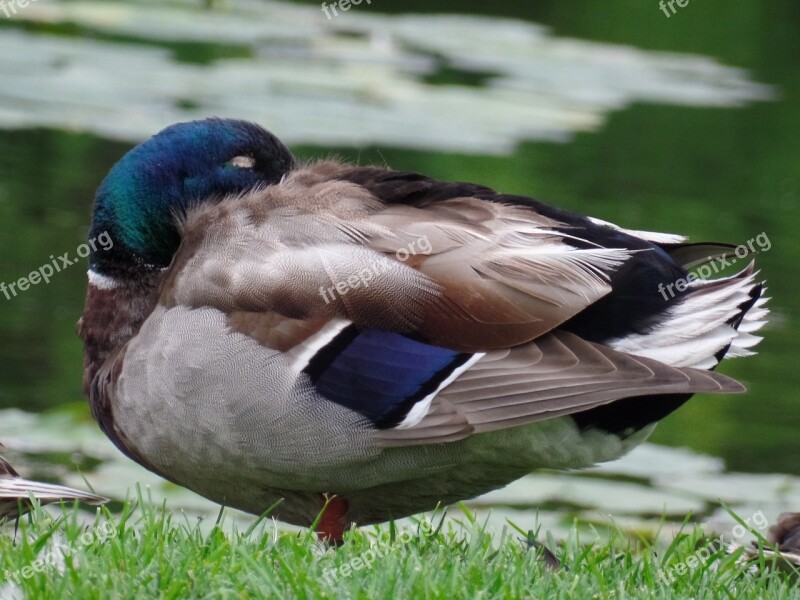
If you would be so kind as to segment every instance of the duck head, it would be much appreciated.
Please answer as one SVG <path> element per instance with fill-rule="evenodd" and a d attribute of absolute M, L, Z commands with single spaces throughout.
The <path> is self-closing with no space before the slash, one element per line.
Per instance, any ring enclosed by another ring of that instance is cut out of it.
<path fill-rule="evenodd" d="M 237 120 L 209 119 L 172 125 L 128 152 L 111 170 L 97 191 L 89 240 L 89 282 L 83 315 L 78 324 L 78 332 L 84 343 L 84 390 L 87 394 L 96 374 L 106 357 L 130 339 L 154 306 L 162 279 L 181 242 L 179 224 L 182 217 L 191 206 L 278 183 L 297 164 L 291 152 L 273 135 L 255 124 Z"/>
<path fill-rule="evenodd" d="M 118 161 L 101 184 L 96 195 L 90 239 L 111 239 L 104 246 L 93 249 L 89 257 L 90 272 L 116 280 L 137 279 L 146 273 L 158 272 L 168 266 L 180 243 L 177 222 L 188 208 L 194 204 L 244 192 L 258 187 L 277 183 L 297 163 L 292 154 L 275 136 L 255 124 L 239 120 L 209 119 L 170 126 L 130 151 Z"/>

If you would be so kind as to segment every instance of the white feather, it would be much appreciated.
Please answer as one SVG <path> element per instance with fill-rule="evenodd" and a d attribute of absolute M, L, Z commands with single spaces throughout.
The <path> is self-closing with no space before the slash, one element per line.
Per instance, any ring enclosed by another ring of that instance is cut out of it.
<path fill-rule="evenodd" d="M 688 239 L 683 235 L 675 234 L 626 229 L 607 221 L 592 217 L 588 217 L 590 221 L 598 225 L 602 225 L 657 244 L 665 244 L 682 243 Z"/>
<path fill-rule="evenodd" d="M 25 498 L 29 494 L 41 501 L 56 501 L 62 499 L 82 499 L 92 501 L 104 501 L 105 499 L 90 493 L 63 486 L 33 481 L 22 478 L 13 477 L 0 480 L 0 498 L 7 499 Z"/>
<path fill-rule="evenodd" d="M 439 385 L 436 390 L 419 401 L 415 404 L 403 420 L 397 427 L 399 429 L 409 428 L 419 423 L 427 414 L 434 398 L 444 389 L 456 380 L 460 375 L 466 371 L 478 361 L 485 356 L 485 353 L 476 353 L 462 365 L 456 369 L 443 381 Z"/>
<path fill-rule="evenodd" d="M 285 356 L 289 362 L 291 369 L 298 373 L 302 372 L 308 365 L 313 357 L 324 347 L 328 344 L 345 328 L 352 323 L 350 321 L 342 319 L 334 319 L 328 323 L 319 331 L 285 353 Z"/>
<path fill-rule="evenodd" d="M 760 307 L 766 303 L 766 298 L 760 298 L 744 316 L 738 331 L 728 323 L 740 313 L 740 306 L 749 300 L 754 284 L 755 273 L 743 278 L 737 275 L 728 278 L 713 280 L 717 288 L 710 291 L 702 292 L 703 287 L 709 285 L 710 281 L 700 280 L 690 282 L 690 288 L 696 292 L 671 305 L 660 324 L 650 332 L 630 335 L 610 341 L 608 345 L 617 350 L 663 362 L 672 366 L 706 369 L 713 368 L 718 362 L 714 355 L 729 345 L 726 357 L 744 356 L 752 353 L 745 349 L 754 346 L 762 339 L 751 334 L 762 327 L 768 310 Z M 726 281 L 726 285 L 719 285 L 719 281 Z"/>
<path fill-rule="evenodd" d="M 116 288 L 118 284 L 117 280 L 107 276 L 98 273 L 92 270 L 88 270 L 88 280 L 90 284 L 96 288 L 103 290 L 108 290 Z"/>

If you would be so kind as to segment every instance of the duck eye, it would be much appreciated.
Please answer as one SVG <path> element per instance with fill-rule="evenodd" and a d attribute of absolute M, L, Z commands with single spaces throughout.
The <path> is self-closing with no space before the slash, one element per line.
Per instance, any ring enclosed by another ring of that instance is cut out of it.
<path fill-rule="evenodd" d="M 243 169 L 250 169 L 256 166 L 256 159 L 251 156 L 243 155 L 241 156 L 237 156 L 231 159 L 224 164 Z"/>

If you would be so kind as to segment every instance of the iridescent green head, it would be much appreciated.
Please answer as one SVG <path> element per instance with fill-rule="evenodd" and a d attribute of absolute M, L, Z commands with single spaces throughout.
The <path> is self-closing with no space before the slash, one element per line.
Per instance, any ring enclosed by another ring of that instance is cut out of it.
<path fill-rule="evenodd" d="M 95 239 L 104 234 L 113 240 L 113 246 L 108 249 L 98 247 L 89 255 L 90 269 L 98 274 L 118 278 L 133 278 L 145 271 L 157 271 L 168 266 L 180 243 L 177 221 L 191 205 L 206 201 L 217 201 L 226 196 L 277 183 L 297 164 L 292 154 L 275 136 L 255 124 L 239 120 L 209 119 L 170 126 L 130 151 L 113 167 L 97 191 L 90 237 Z"/>

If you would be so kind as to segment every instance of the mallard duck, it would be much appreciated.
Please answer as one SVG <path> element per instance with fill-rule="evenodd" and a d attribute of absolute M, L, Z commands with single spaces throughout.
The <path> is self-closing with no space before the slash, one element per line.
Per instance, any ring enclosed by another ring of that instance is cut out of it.
<path fill-rule="evenodd" d="M 37 500 L 41 505 L 76 500 L 93 505 L 104 504 L 108 499 L 94 494 L 59 485 L 38 482 L 22 478 L 17 472 L 4 458 L 0 457 L 0 522 L 9 519 L 15 519 L 31 509 L 31 496 Z M 4 446 L 0 445 L 0 451 L 5 450 Z"/>
<path fill-rule="evenodd" d="M 249 121 L 211 119 L 170 126 L 123 156 L 97 189 L 89 241 L 88 293 L 78 331 L 85 344 L 84 388 L 99 426 L 123 453 L 152 471 L 217 502 L 257 514 L 282 499 L 272 516 L 297 525 L 310 526 L 325 507 L 318 525 L 320 536 L 337 543 L 349 526 L 385 522 L 488 492 L 539 468 L 580 468 L 617 458 L 644 440 L 657 422 L 697 393 L 738 393 L 746 388 L 714 370 L 723 357 L 743 355 L 760 339 L 751 334 L 764 323 L 766 300 L 752 264 L 733 276 L 710 281 L 687 278 L 687 266 L 700 258 L 725 260 L 733 246 L 691 245 L 676 235 L 635 231 L 474 184 L 442 182 L 419 174 L 325 160 L 302 165 L 275 136 Z"/>

